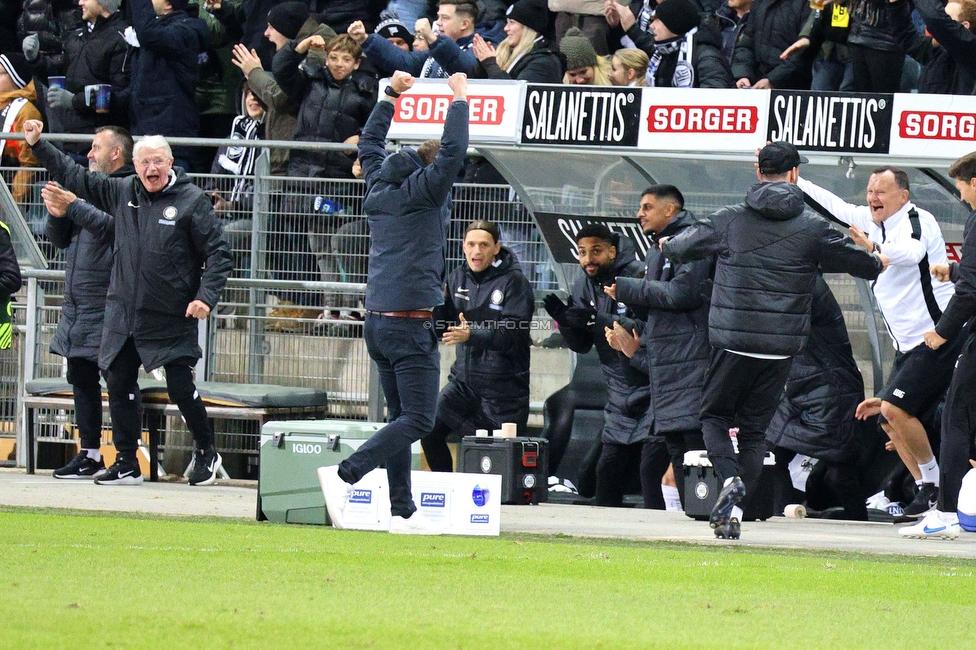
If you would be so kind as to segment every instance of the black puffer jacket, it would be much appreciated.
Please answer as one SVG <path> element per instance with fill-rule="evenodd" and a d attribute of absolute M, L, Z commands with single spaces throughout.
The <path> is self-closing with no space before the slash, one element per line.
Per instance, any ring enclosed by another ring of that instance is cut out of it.
<path fill-rule="evenodd" d="M 599 355 L 609 395 L 606 407 L 602 442 L 617 444 L 632 444 L 647 439 L 653 416 L 650 407 L 650 391 L 647 373 L 633 366 L 625 355 L 609 346 L 603 329 L 617 321 L 628 331 L 642 331 L 647 309 L 639 307 L 633 308 L 612 299 L 602 289 L 611 285 L 620 277 L 640 277 L 643 272 L 643 265 L 635 259 L 633 244 L 627 237 L 619 237 L 617 256 L 611 268 L 602 276 L 593 279 L 585 275 L 577 280 L 572 288 L 571 295 L 576 305 L 593 307 L 597 313 L 594 323 L 585 329 L 560 325 L 560 329 L 571 351 L 585 353 L 595 346 Z"/>
<path fill-rule="evenodd" d="M 733 51 L 732 73 L 735 80 L 746 78 L 753 84 L 766 77 L 775 89 L 809 89 L 811 80 L 811 65 L 816 52 L 805 51 L 791 55 L 785 62 L 779 59 L 780 54 L 795 42 L 809 15 L 810 8 L 808 0 L 757 0 L 753 5 L 745 28 Z"/>
<path fill-rule="evenodd" d="M 351 76 L 337 83 L 324 65 L 313 64 L 299 67 L 304 56 L 294 51 L 295 42 L 289 42 L 275 55 L 273 69 L 275 79 L 291 101 L 300 106 L 294 137 L 297 141 L 340 142 L 360 133 L 375 103 L 375 96 L 359 85 L 356 78 Z M 289 176 L 333 178 L 352 178 L 352 165 L 354 156 L 338 151 L 291 150 L 288 171 Z"/>
<path fill-rule="evenodd" d="M 909 55 L 923 66 L 917 85 L 920 93 L 969 95 L 976 84 L 976 35 L 962 25 L 949 18 L 939 0 L 915 0 L 916 8 L 923 19 L 932 38 L 919 33 L 911 20 L 911 3 L 903 1 L 887 5 L 890 21 L 899 44 Z M 939 44 L 931 43 L 933 37 Z"/>
<path fill-rule="evenodd" d="M 494 56 L 479 63 L 475 76 L 493 79 L 512 79 L 536 83 L 561 83 L 565 68 L 564 61 L 558 52 L 554 51 L 544 39 L 540 39 L 535 44 L 532 49 L 517 62 L 509 73 L 499 67 Z"/>
<path fill-rule="evenodd" d="M 767 442 L 810 457 L 833 462 L 854 462 L 858 447 L 854 436 L 855 410 L 864 397 L 863 381 L 853 354 L 842 312 L 823 277 L 818 277 L 814 288 L 810 335 L 800 354 L 794 357 L 783 397 L 766 433 Z"/>
<path fill-rule="evenodd" d="M 898 43 L 886 9 L 889 0 L 849 0 L 847 7 L 850 15 L 850 30 L 847 41 L 851 45 L 858 45 L 874 50 L 896 52 L 901 52 L 902 48 Z"/>
<path fill-rule="evenodd" d="M 102 336 L 107 294 L 114 255 L 114 227 L 87 229 L 76 224 L 80 222 L 96 221 L 99 217 L 87 213 L 98 209 L 84 201 L 74 201 L 63 218 L 47 217 L 46 234 L 56 247 L 65 250 L 65 292 L 61 316 L 50 346 L 51 352 L 67 358 L 83 358 L 97 363 Z M 132 165 L 125 165 L 110 176 L 120 178 L 136 173 Z"/>
<path fill-rule="evenodd" d="M 722 38 L 717 23 L 706 21 L 691 38 L 692 46 L 691 62 L 694 73 L 693 88 L 730 88 L 734 86 L 729 63 L 722 53 Z M 626 33 L 633 40 L 636 46 L 652 57 L 657 47 L 684 40 L 685 36 L 655 44 L 653 32 L 644 32 L 636 22 Z M 674 74 L 679 58 L 679 52 L 675 51 L 664 54 L 654 75 L 656 87 L 672 87 Z"/>
<path fill-rule="evenodd" d="M 23 10 L 17 19 L 17 34 L 19 41 L 13 51 L 20 51 L 23 38 L 29 35 L 36 34 L 39 40 L 40 69 L 36 72 L 43 74 L 60 74 L 53 71 L 60 68 L 63 36 L 75 28 L 82 18 L 78 3 L 71 0 L 25 0 L 22 4 Z"/>
<path fill-rule="evenodd" d="M 185 315 L 188 303 L 199 299 L 212 309 L 216 306 L 232 268 L 231 254 L 209 199 L 179 168 L 175 169 L 168 186 L 155 195 L 149 195 L 138 177 L 112 178 L 88 171 L 44 141 L 40 141 L 32 149 L 53 179 L 105 212 L 90 217 L 100 219 L 78 224 L 90 229 L 115 228 L 115 256 L 106 303 L 105 324 L 98 365 L 104 369 L 111 364 L 129 337 L 133 337 L 144 367 L 149 371 L 181 358 L 200 358 L 201 350 L 197 343 L 198 321 Z"/>
<path fill-rule="evenodd" d="M 131 63 L 129 59 L 129 48 L 122 35 L 127 26 L 121 13 L 117 12 L 107 18 L 97 17 L 93 29 L 89 31 L 87 25 L 68 34 L 64 43 L 64 55 L 62 60 L 67 90 L 75 94 L 71 109 L 57 112 L 62 126 L 67 133 L 93 133 L 98 126 L 128 124 L 128 115 L 119 99 L 120 93 L 129 86 L 131 77 Z M 112 84 L 112 93 L 108 113 L 100 114 L 96 112 L 94 105 L 88 106 L 85 101 L 85 86 L 94 84 Z"/>
<path fill-rule="evenodd" d="M 641 338 L 641 346 L 632 359 L 633 364 L 649 374 L 654 433 L 693 430 L 700 428 L 699 415 L 704 377 L 710 354 L 708 338 L 708 304 L 706 299 L 713 267 L 713 259 L 705 259 L 683 264 L 670 264 L 656 245 L 647 253 L 644 279 L 620 277 L 616 280 L 616 295 L 618 300 L 630 306 L 638 306 L 647 310 L 647 319 Z M 694 222 L 693 214 L 682 210 L 660 233 L 652 234 L 651 240 L 655 245 L 661 237 L 671 237 L 690 227 Z"/>
<path fill-rule="evenodd" d="M 470 340 L 457 346 L 457 357 L 451 369 L 452 378 L 467 385 L 479 396 L 495 399 L 516 398 L 529 399 L 530 328 L 534 307 L 534 296 L 531 286 L 522 273 L 517 259 L 509 249 L 502 247 L 495 264 L 476 276 L 466 263 L 453 270 L 448 278 L 444 305 L 437 310 L 436 320 L 446 325 L 459 323 L 458 313 L 463 313 L 472 328 Z"/>
<path fill-rule="evenodd" d="M 873 281 L 881 271 L 881 260 L 876 256 L 868 253 L 805 206 L 802 191 L 795 184 L 784 182 L 759 182 L 749 189 L 745 203 L 728 206 L 664 243 L 664 254 L 674 262 L 681 263 L 718 254 L 709 315 L 709 336 L 712 347 L 740 352 L 792 356 L 802 350 L 810 331 L 812 293 L 820 265 L 829 266 L 831 271 L 847 273 Z"/>

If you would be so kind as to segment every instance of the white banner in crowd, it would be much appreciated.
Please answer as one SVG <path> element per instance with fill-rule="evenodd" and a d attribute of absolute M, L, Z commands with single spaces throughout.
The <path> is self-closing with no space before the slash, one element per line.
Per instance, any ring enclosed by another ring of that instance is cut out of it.
<path fill-rule="evenodd" d="M 740 90 L 715 90 L 703 89 L 646 88 L 643 92 L 638 150 L 677 151 L 683 150 L 708 151 L 720 146 L 724 150 L 754 151 L 765 143 L 769 100 L 769 93 L 744 92 Z"/>
<path fill-rule="evenodd" d="M 976 96 L 944 95 L 895 94 L 889 153 L 895 155 L 910 155 L 919 157 L 955 159 L 976 150 Z"/>
<path fill-rule="evenodd" d="M 484 142 L 517 142 L 520 130 L 524 83 L 486 80 L 469 80 L 467 93 L 469 108 L 469 136 L 471 143 Z M 441 138 L 445 118 L 453 96 L 446 79 L 417 79 L 413 87 L 396 100 L 393 120 L 388 138 L 415 141 Z M 383 79 L 379 85 L 381 92 L 388 84 L 390 79 Z"/>

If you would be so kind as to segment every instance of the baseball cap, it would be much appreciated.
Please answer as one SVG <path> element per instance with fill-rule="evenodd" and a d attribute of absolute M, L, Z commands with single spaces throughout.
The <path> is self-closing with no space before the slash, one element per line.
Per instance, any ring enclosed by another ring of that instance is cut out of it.
<path fill-rule="evenodd" d="M 809 162 L 807 158 L 801 156 L 795 146 L 787 142 L 779 141 L 768 144 L 759 151 L 758 161 L 760 172 L 768 175 L 783 174 L 800 165 Z"/>

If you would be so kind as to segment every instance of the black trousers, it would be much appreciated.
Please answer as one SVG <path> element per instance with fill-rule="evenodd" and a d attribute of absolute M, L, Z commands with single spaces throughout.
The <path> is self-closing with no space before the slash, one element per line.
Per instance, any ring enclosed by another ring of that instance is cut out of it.
<path fill-rule="evenodd" d="M 109 404 L 112 421 L 114 444 L 118 453 L 131 458 L 135 455 L 142 430 L 142 418 L 141 397 L 137 382 L 139 368 L 142 363 L 133 338 L 130 337 L 105 373 L 109 396 Z M 214 442 L 213 428 L 207 418 L 206 409 L 195 387 L 192 368 L 197 359 L 181 358 L 164 365 L 168 394 L 171 401 L 177 405 L 193 437 L 197 449 L 212 449 Z"/>
<path fill-rule="evenodd" d="M 943 411 L 941 446 L 939 460 L 941 474 L 938 509 L 943 512 L 956 512 L 958 503 L 958 497 L 963 478 L 971 467 L 969 460 L 974 457 L 974 437 L 976 437 L 976 397 L 973 392 L 976 388 L 976 334 L 972 334 L 966 341 L 954 371 Z"/>
<path fill-rule="evenodd" d="M 898 92 L 900 88 L 905 55 L 901 52 L 893 52 L 870 49 L 859 45 L 848 45 L 850 52 L 854 78 L 855 92 L 892 93 Z"/>
<path fill-rule="evenodd" d="M 662 432 L 670 461 L 673 467 L 674 477 L 682 506 L 684 506 L 684 483 L 683 460 L 686 451 L 699 450 L 705 448 L 701 429 L 682 431 Z"/>
<path fill-rule="evenodd" d="M 101 441 L 102 413 L 101 387 L 97 362 L 78 357 L 67 358 L 67 382 L 72 385 L 76 419 L 82 449 L 99 449 Z"/>
<path fill-rule="evenodd" d="M 595 505 L 615 507 L 622 505 L 624 494 L 635 475 L 639 476 L 640 486 L 645 508 L 664 510 L 665 505 L 661 488 L 661 479 L 667 468 L 669 460 L 666 448 L 660 437 L 652 437 L 642 442 L 627 445 L 602 442 L 602 449 L 596 469 L 596 482 Z"/>
<path fill-rule="evenodd" d="M 779 403 L 793 359 L 758 359 L 720 349 L 713 349 L 704 384 L 701 418 L 705 446 L 718 478 L 723 482 L 729 477 L 739 476 L 744 483 L 748 494 L 755 490 L 761 472 L 765 450 L 765 433 Z M 729 431 L 732 427 L 740 428 L 737 435 L 738 455 L 734 450 Z"/>

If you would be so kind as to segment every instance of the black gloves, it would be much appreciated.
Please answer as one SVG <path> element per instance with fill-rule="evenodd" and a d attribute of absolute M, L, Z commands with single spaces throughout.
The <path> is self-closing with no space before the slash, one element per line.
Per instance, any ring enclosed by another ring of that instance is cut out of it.
<path fill-rule="evenodd" d="M 586 329 L 595 323 L 597 314 L 594 308 L 587 306 L 579 306 L 575 304 L 573 298 L 569 297 L 568 304 L 564 304 L 555 294 L 548 294 L 544 300 L 544 307 L 549 314 L 559 325 L 582 329 Z"/>
<path fill-rule="evenodd" d="M 555 294 L 551 293 L 544 298 L 544 307 L 549 315 L 560 325 L 566 325 L 565 317 L 568 307 Z M 568 304 L 572 305 L 572 299 L 570 296 Z"/>
<path fill-rule="evenodd" d="M 573 306 L 566 310 L 565 319 L 565 324 L 571 327 L 582 329 L 587 329 L 595 323 L 596 317 L 596 311 L 591 307 L 577 306 Z"/>

